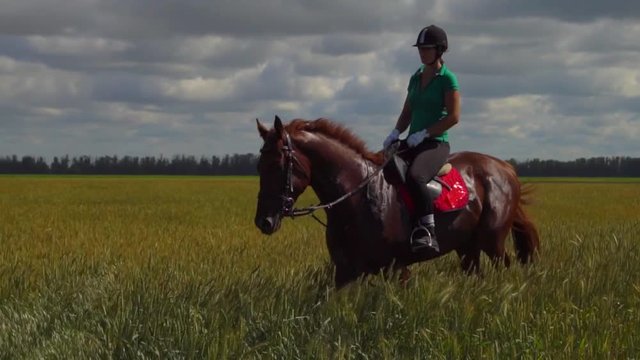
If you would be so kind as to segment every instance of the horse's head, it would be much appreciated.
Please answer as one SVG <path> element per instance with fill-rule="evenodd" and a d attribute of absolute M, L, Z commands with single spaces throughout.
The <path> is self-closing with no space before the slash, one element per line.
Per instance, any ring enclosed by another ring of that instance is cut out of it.
<path fill-rule="evenodd" d="M 294 145 L 292 137 L 285 129 L 280 119 L 276 116 L 273 129 L 267 129 L 257 120 L 257 128 L 265 144 L 261 147 L 258 165 L 258 171 L 260 178 L 260 186 L 255 221 L 256 226 L 265 234 L 270 235 L 279 229 L 282 217 L 290 214 L 293 209 L 293 205 L 298 197 L 310 183 L 310 173 L 308 160 Z"/>

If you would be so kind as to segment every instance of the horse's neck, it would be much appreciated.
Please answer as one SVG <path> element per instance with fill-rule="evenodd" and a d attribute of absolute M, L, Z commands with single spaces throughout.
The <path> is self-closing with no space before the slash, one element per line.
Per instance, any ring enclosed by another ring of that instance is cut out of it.
<path fill-rule="evenodd" d="M 311 162 L 311 186 L 319 198 L 322 203 L 328 203 L 353 190 L 372 172 L 372 164 L 354 151 L 341 144 L 333 140 L 325 140 L 324 143 L 317 142 L 316 146 L 310 146 L 308 152 L 308 157 Z"/>

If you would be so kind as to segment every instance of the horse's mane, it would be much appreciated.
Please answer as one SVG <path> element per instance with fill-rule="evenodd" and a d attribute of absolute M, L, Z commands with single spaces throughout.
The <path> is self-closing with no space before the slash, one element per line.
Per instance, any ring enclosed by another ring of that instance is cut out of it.
<path fill-rule="evenodd" d="M 286 130 L 293 134 L 299 131 L 304 131 L 321 134 L 327 137 L 335 140 L 339 142 L 353 150 L 364 158 L 372 162 L 377 165 L 383 164 L 383 156 L 382 152 L 373 153 L 366 148 L 365 142 L 351 132 L 351 130 L 340 124 L 324 118 L 320 118 L 312 121 L 301 119 L 294 119 L 286 126 Z"/>

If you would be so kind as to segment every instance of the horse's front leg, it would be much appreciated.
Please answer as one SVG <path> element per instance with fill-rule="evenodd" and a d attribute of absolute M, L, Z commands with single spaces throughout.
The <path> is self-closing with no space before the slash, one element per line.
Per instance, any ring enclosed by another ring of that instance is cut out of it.
<path fill-rule="evenodd" d="M 335 264 L 335 275 L 334 280 L 336 289 L 338 290 L 351 282 L 356 280 L 361 274 L 356 271 L 352 267 L 345 264 Z"/>
<path fill-rule="evenodd" d="M 411 277 L 411 272 L 407 265 L 399 265 L 395 263 L 393 265 L 386 268 L 388 270 L 384 272 L 386 279 L 393 279 L 397 276 L 400 284 L 402 287 L 406 287 Z"/>
<path fill-rule="evenodd" d="M 406 287 L 411 277 L 411 273 L 410 269 L 406 266 L 404 266 L 400 268 L 400 274 L 399 278 L 400 284 L 402 287 Z"/>

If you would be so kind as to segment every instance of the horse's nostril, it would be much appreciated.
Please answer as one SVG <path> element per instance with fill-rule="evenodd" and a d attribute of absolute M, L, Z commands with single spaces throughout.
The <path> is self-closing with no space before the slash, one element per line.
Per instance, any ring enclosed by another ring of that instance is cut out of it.
<path fill-rule="evenodd" d="M 266 217 L 256 221 L 256 224 L 261 231 L 265 233 L 270 233 L 273 229 L 274 223 L 274 219 L 271 217 Z"/>

